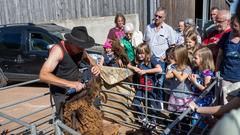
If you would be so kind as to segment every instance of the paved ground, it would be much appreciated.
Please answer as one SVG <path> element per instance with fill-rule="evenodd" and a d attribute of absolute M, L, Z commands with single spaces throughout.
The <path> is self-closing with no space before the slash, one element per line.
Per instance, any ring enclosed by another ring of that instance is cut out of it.
<path fill-rule="evenodd" d="M 46 110 L 37 113 L 33 115 L 28 116 L 22 119 L 24 121 L 28 123 L 30 123 L 36 121 L 41 125 L 38 127 L 42 129 L 49 127 L 48 121 L 52 115 L 52 108 L 50 107 L 49 96 L 50 95 L 45 95 L 43 94 L 48 93 L 48 88 L 42 87 L 32 87 L 28 86 L 30 87 L 18 87 L 6 90 L 0 91 L 0 112 L 4 113 L 10 116 L 17 118 L 21 117 L 24 115 L 46 108 Z M 23 128 L 19 128 L 18 130 L 19 125 L 15 123 L 12 123 L 6 124 L 7 120 L 1 117 L 0 118 L 0 122 L 2 126 L 0 126 L 0 134 L 3 130 L 7 129 L 13 133 L 22 132 L 20 131 L 26 130 Z M 42 94 L 42 97 L 26 102 L 9 107 L 5 108 L 2 108 L 5 106 L 34 97 L 41 96 Z M 45 122 L 43 121 L 47 121 L 46 123 L 42 124 L 39 123 Z"/>

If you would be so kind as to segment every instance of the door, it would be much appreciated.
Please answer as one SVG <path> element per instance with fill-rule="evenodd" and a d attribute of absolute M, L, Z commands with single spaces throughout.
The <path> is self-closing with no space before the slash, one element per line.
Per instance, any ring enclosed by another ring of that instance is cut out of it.
<path fill-rule="evenodd" d="M 0 66 L 8 78 L 10 80 L 14 80 L 18 78 L 22 78 L 18 75 L 24 73 L 25 69 L 23 69 L 21 65 L 25 62 L 24 61 L 22 51 L 22 40 L 23 36 L 21 32 L 22 31 L 13 31 L 11 30 L 5 29 L 0 31 Z"/>
<path fill-rule="evenodd" d="M 26 54 L 24 55 L 24 59 L 26 63 L 26 69 L 28 66 L 28 64 L 31 64 L 31 70 L 26 71 L 26 73 L 31 74 L 36 74 L 38 75 L 41 68 L 43 64 L 47 58 L 48 57 L 49 45 L 55 44 L 55 43 L 51 36 L 47 33 L 40 32 L 34 31 L 28 31 L 28 44 L 26 50 L 28 50 Z"/>

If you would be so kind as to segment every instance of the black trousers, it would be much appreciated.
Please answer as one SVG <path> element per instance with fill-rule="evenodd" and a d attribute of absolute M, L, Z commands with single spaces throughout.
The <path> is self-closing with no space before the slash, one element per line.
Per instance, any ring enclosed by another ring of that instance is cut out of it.
<path fill-rule="evenodd" d="M 62 115 L 63 111 L 62 113 L 63 109 L 62 111 L 63 108 L 62 108 L 66 101 L 66 95 L 61 93 L 55 93 L 53 94 L 54 93 L 51 94 L 54 101 L 55 106 L 56 110 L 55 114 L 57 119 L 61 119 L 61 118 L 63 114 Z"/>

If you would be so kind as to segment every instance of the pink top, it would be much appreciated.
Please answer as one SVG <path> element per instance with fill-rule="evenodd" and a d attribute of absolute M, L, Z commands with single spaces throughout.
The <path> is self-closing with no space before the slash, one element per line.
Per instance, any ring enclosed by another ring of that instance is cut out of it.
<path fill-rule="evenodd" d="M 108 34 L 107 38 L 112 40 L 117 39 L 119 40 L 125 36 L 125 33 L 122 27 L 121 29 L 117 27 L 113 27 L 115 28 L 111 28 Z"/>

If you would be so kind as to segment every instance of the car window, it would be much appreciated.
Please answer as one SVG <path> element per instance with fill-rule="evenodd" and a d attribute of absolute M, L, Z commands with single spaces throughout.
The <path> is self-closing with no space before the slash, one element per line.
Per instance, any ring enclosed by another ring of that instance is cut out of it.
<path fill-rule="evenodd" d="M 54 44 L 54 42 L 50 37 L 45 34 L 41 33 L 30 33 L 30 50 L 39 51 L 47 51 L 48 49 L 48 45 L 53 44 Z"/>
<path fill-rule="evenodd" d="M 3 50 L 8 49 L 8 51 L 15 50 L 20 50 L 21 48 L 21 38 L 22 34 L 20 33 L 1 33 L 0 36 L 0 50 Z"/>

